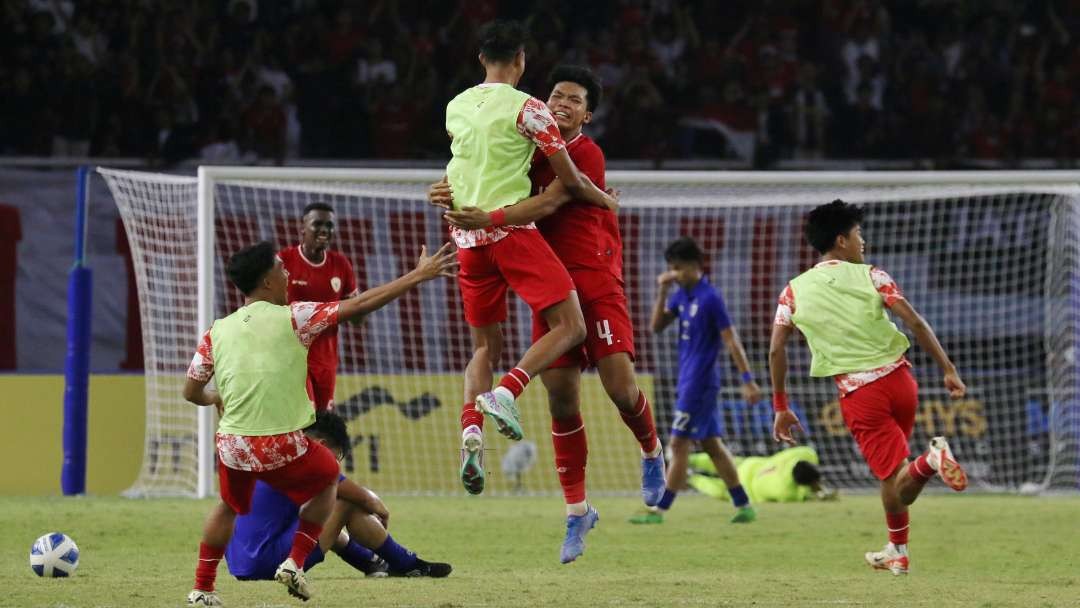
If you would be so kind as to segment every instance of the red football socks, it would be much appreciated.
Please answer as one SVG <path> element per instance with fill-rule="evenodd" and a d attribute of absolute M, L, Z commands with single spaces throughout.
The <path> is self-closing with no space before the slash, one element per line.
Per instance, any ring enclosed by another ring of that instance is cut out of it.
<path fill-rule="evenodd" d="M 650 454 L 655 451 L 658 445 L 657 434 L 652 412 L 644 393 L 639 391 L 639 395 L 634 414 L 630 415 L 620 412 L 621 419 L 631 431 L 639 442 L 643 453 Z"/>
<path fill-rule="evenodd" d="M 289 556 L 300 569 L 304 569 L 303 568 L 309 555 L 318 543 L 318 538 L 322 531 L 322 525 L 302 519 L 300 519 L 298 528 L 294 535 L 292 547 Z"/>
<path fill-rule="evenodd" d="M 927 459 L 927 454 L 923 453 L 908 465 L 907 471 L 909 476 L 916 480 L 924 483 L 930 479 L 935 475 L 935 471 L 930 465 Z"/>
<path fill-rule="evenodd" d="M 200 543 L 199 548 L 199 559 L 196 570 L 194 588 L 201 591 L 210 592 L 214 591 L 216 576 L 218 565 L 224 554 L 225 550 L 225 546 L 217 547 L 211 546 L 204 543 Z"/>
<path fill-rule="evenodd" d="M 467 429 L 471 426 L 477 426 L 482 432 L 484 423 L 484 416 L 482 412 L 476 408 L 474 402 L 464 403 L 460 417 L 461 427 L 463 431 Z"/>
<path fill-rule="evenodd" d="M 552 439 L 559 482 L 562 487 L 566 504 L 580 503 L 586 501 L 585 474 L 588 448 L 584 423 L 579 413 L 574 416 L 552 420 Z"/>
<path fill-rule="evenodd" d="M 886 519 L 889 536 L 889 541 L 894 545 L 905 545 L 908 543 L 909 529 L 909 515 L 907 511 L 902 513 L 886 513 Z"/>
<path fill-rule="evenodd" d="M 520 368 L 516 367 L 507 372 L 497 384 L 511 392 L 515 401 L 525 389 L 531 378 L 525 371 Z"/>

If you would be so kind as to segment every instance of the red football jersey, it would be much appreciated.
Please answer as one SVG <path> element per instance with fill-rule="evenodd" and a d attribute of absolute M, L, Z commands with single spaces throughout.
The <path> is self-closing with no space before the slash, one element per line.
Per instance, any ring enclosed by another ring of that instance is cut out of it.
<path fill-rule="evenodd" d="M 316 264 L 306 259 L 298 245 L 281 250 L 278 255 L 289 275 L 288 296 L 289 303 L 301 301 L 322 302 L 337 301 L 357 295 L 356 277 L 352 265 L 344 255 L 337 251 L 327 250 L 321 263 Z M 309 368 L 330 368 L 336 370 L 338 361 L 337 338 L 337 331 L 336 327 L 321 334 L 309 348 L 308 362 Z"/>
<path fill-rule="evenodd" d="M 616 214 L 606 209 L 578 201 L 571 201 L 562 206 L 558 211 L 537 223 L 539 229 L 558 257 L 571 272 L 576 269 L 605 270 L 611 272 L 618 280 L 622 281 L 622 246 Z M 605 189 L 605 158 L 599 146 L 588 136 L 580 134 L 566 144 L 567 152 L 579 171 L 589 178 L 598 188 Z M 538 151 L 534 156 L 530 173 L 534 195 L 546 188 L 556 177 L 546 157 Z"/>

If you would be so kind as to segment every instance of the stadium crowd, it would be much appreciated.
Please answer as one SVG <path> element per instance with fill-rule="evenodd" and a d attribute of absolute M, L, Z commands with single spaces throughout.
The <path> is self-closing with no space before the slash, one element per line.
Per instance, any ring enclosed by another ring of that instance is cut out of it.
<path fill-rule="evenodd" d="M 172 162 L 188 158 L 223 161 L 297 158 L 447 158 L 449 153 L 443 122 L 445 102 L 483 76 L 474 52 L 477 27 L 496 16 L 525 20 L 532 34 L 523 89 L 546 100 L 548 71 L 558 63 L 588 64 L 603 78 L 606 97 L 587 129 L 613 159 L 740 158 L 765 167 L 778 159 L 873 158 L 1074 159 L 1080 157 L 1080 43 L 1080 0 L 456 0 L 78 0 L 0 0 L 0 82 L 7 83 L 0 101 L 0 155 L 137 156 Z"/>

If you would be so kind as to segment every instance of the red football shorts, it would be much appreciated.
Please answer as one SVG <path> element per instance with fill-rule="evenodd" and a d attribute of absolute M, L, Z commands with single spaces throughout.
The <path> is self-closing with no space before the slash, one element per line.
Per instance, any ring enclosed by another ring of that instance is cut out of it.
<path fill-rule="evenodd" d="M 296 505 L 302 505 L 331 485 L 337 482 L 340 471 L 338 462 L 331 451 L 319 442 L 309 441 L 307 451 L 300 457 L 279 468 L 267 471 L 246 471 L 228 468 L 219 459 L 218 470 L 221 499 L 238 514 L 245 514 L 251 511 L 251 503 L 256 481 L 262 480 L 276 490 L 284 494 Z"/>
<path fill-rule="evenodd" d="M 504 321 L 507 315 L 506 292 L 509 287 L 529 305 L 535 314 L 567 299 L 575 287 L 566 269 L 536 229 L 518 229 L 497 242 L 479 247 L 458 249 L 457 257 L 460 265 L 458 280 L 462 295 L 466 320 L 472 327 L 480 327 Z"/>
<path fill-rule="evenodd" d="M 621 284 L 610 272 L 595 270 L 571 270 L 570 274 L 578 293 L 587 332 L 585 341 L 562 355 L 551 364 L 548 368 L 559 368 L 578 367 L 582 369 L 596 365 L 599 360 L 612 354 L 625 352 L 634 360 L 633 328 L 628 311 L 627 301 Z M 534 313 L 532 325 L 532 342 L 536 341 L 548 332 L 549 328 L 542 316 Z"/>
<path fill-rule="evenodd" d="M 908 440 L 912 432 L 918 400 L 918 386 L 909 368 L 905 365 L 885 376 L 848 394 L 840 399 L 841 410 L 846 424 L 871 470 L 876 477 L 883 480 L 889 477 L 909 454 Z"/>
<path fill-rule="evenodd" d="M 316 411 L 329 410 L 333 409 L 336 380 L 336 368 L 322 368 L 309 366 L 307 380 L 308 393 L 314 405 Z"/>

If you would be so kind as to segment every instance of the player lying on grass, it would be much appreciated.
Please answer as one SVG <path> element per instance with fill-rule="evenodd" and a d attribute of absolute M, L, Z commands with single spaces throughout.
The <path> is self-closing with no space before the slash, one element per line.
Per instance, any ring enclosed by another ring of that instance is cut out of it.
<path fill-rule="evenodd" d="M 312 595 L 302 569 L 335 505 L 339 471 L 338 461 L 327 447 L 307 439 L 301 431 L 315 421 L 315 411 L 306 389 L 308 347 L 319 334 L 342 321 L 370 314 L 420 284 L 440 276 L 452 276 L 456 259 L 449 243 L 429 258 L 423 247 L 416 269 L 392 281 L 344 301 L 323 303 L 299 302 L 286 306 L 288 277 L 271 244 L 265 241 L 242 250 L 230 258 L 226 270 L 231 282 L 245 295 L 245 302 L 237 311 L 215 322 L 202 338 L 188 370 L 183 398 L 200 406 L 221 406 L 222 412 L 216 435 L 221 502 L 214 506 L 205 522 L 194 586 L 187 599 L 190 605 L 222 605 L 214 590 L 217 568 L 232 534 L 237 515 L 249 512 L 256 482 L 262 480 L 297 504 L 299 522 L 287 558 L 278 566 L 274 578 L 286 586 L 291 594 L 306 600 Z M 207 389 L 208 383 L 216 377 L 217 389 Z"/>
<path fill-rule="evenodd" d="M 588 446 L 580 408 L 581 369 L 595 365 L 603 387 L 642 449 L 642 494 L 646 505 L 656 505 L 664 490 L 664 462 L 650 406 L 635 380 L 633 330 L 622 283 L 622 244 L 615 212 L 577 200 L 558 205 L 556 200 L 543 205 L 526 201 L 505 210 L 523 224 L 538 220 L 539 231 L 569 272 L 579 296 L 587 332 L 585 342 L 563 354 L 540 374 L 548 395 L 556 469 L 566 502 L 567 530 L 560 557 L 563 564 L 575 560 L 584 550 L 584 537 L 599 517 L 586 499 L 586 465 Z M 605 188 L 605 160 L 601 148 L 581 130 L 589 121 L 603 94 L 599 80 L 589 69 L 576 66 L 559 66 L 550 74 L 551 91 L 546 105 L 556 120 L 571 160 L 599 188 Z M 461 469 L 462 480 L 469 492 L 478 493 L 483 490 L 484 474 L 481 451 L 464 451 Z M 491 226 L 491 214 L 473 206 L 445 213 L 450 224 L 467 230 Z M 529 175 L 534 195 L 543 192 L 556 181 L 555 170 L 539 150 L 534 155 Z M 483 417 L 468 407 L 461 416 L 464 441 L 482 442 Z M 428 197 L 434 205 L 452 207 L 453 191 L 445 181 L 431 186 Z M 533 314 L 532 335 L 534 342 L 550 331 L 542 316 Z"/>
<path fill-rule="evenodd" d="M 572 163 L 554 117 L 544 103 L 514 88 L 524 73 L 526 32 L 521 24 L 510 22 L 492 22 L 481 31 L 479 59 L 485 70 L 485 81 L 457 95 L 446 107 L 446 130 L 451 139 L 452 156 L 445 174 L 455 193 L 454 207 L 478 206 L 495 218 L 490 227 L 469 230 L 451 226 L 451 235 L 458 246 L 461 265 L 459 278 L 465 317 L 470 326 L 474 353 L 465 371 L 464 416 L 476 409 L 493 418 L 500 433 L 516 441 L 523 436 L 515 401 L 531 380 L 563 353 L 584 340 L 586 333 L 577 294 L 569 274 L 531 222 L 518 220 L 510 206 L 529 198 L 531 187 L 528 172 L 536 149 L 547 158 L 561 186 L 539 196 L 541 200 L 574 198 L 602 207 L 615 208 L 616 201 L 585 178 Z M 510 287 L 551 329 L 533 344 L 492 391 L 493 368 L 500 361 L 503 342 L 502 323 L 506 317 L 506 292 Z M 478 438 L 470 436 L 463 441 L 463 451 L 478 455 L 483 448 Z M 479 491 L 481 481 L 473 479 L 466 484 L 470 491 Z"/>
<path fill-rule="evenodd" d="M 900 318 L 942 370 L 944 387 L 953 399 L 962 397 L 967 389 L 927 321 L 906 300 L 894 280 L 884 271 L 864 263 L 865 242 L 861 230 L 863 210 L 840 200 L 812 209 L 805 224 L 806 239 L 821 256 L 821 262 L 789 282 L 780 296 L 772 332 L 769 357 L 773 394 L 775 440 L 794 443 L 792 429 L 802 429 L 797 417 L 788 407 L 786 388 L 787 365 L 786 344 L 796 328 L 805 336 L 812 356 L 810 376 L 833 378 L 839 391 L 842 415 L 872 473 L 879 479 L 889 539 L 883 550 L 864 554 L 869 566 L 899 575 L 908 573 L 909 506 L 914 502 L 929 479 L 937 473 L 952 490 L 961 491 L 967 487 L 967 478 L 944 437 L 933 437 L 927 451 L 908 463 L 909 441 L 918 403 L 918 387 L 905 354 L 911 344 L 886 314 L 886 308 Z"/>
<path fill-rule="evenodd" d="M 277 252 L 289 277 L 288 302 L 331 302 L 354 297 L 358 292 L 354 270 L 347 257 L 340 252 L 330 249 L 336 229 L 335 214 L 331 206 L 322 202 L 313 202 L 304 208 L 301 221 L 301 243 Z M 308 384 L 316 410 L 332 409 L 338 362 L 338 332 L 336 327 L 324 332 L 313 342 L 308 352 Z"/>
<path fill-rule="evenodd" d="M 738 476 L 752 502 L 801 502 L 814 498 L 821 500 L 835 500 L 837 492 L 822 485 L 818 454 L 809 446 L 798 446 L 783 450 L 767 457 L 735 457 Z M 688 485 L 708 496 L 725 500 L 731 498 L 727 485 L 720 477 L 710 455 L 706 453 L 695 453 L 690 456 Z"/>
<path fill-rule="evenodd" d="M 387 531 L 390 514 L 384 504 L 374 493 L 339 474 L 336 503 L 318 539 L 318 544 L 309 555 L 303 569 L 305 573 L 322 561 L 327 553 L 332 551 L 348 564 L 368 575 L 445 577 L 452 571 L 449 564 L 424 561 L 397 543 Z M 291 542 L 299 524 L 298 508 L 287 496 L 261 481 L 255 487 L 250 512 L 237 518 L 234 532 L 225 553 L 229 573 L 241 580 L 273 580 L 276 568 L 289 556 Z M 304 435 L 311 441 L 325 445 L 340 461 L 351 447 L 344 419 L 332 412 L 321 411 L 316 414 L 316 421 L 304 430 Z"/>
<path fill-rule="evenodd" d="M 761 392 L 753 377 L 740 339 L 729 317 L 721 294 L 709 281 L 704 272 L 704 254 L 693 239 L 683 237 L 671 243 L 664 253 L 669 269 L 657 278 L 658 290 L 651 317 L 651 328 L 654 334 L 660 333 L 674 321 L 678 320 L 679 367 L 676 408 L 670 439 L 671 462 L 668 468 L 666 489 L 655 507 L 641 515 L 631 518 L 631 523 L 644 524 L 662 523 L 664 513 L 669 509 L 686 480 L 687 463 L 693 442 L 697 441 L 713 460 L 720 476 L 728 486 L 736 512 L 731 521 L 735 523 L 747 523 L 756 519 L 756 513 L 739 479 L 733 459 L 720 437 L 721 427 L 718 399 L 720 381 L 717 364 L 722 342 L 740 374 L 744 399 L 752 405 L 761 399 Z M 670 288 L 677 284 L 678 290 L 668 298 Z"/>

